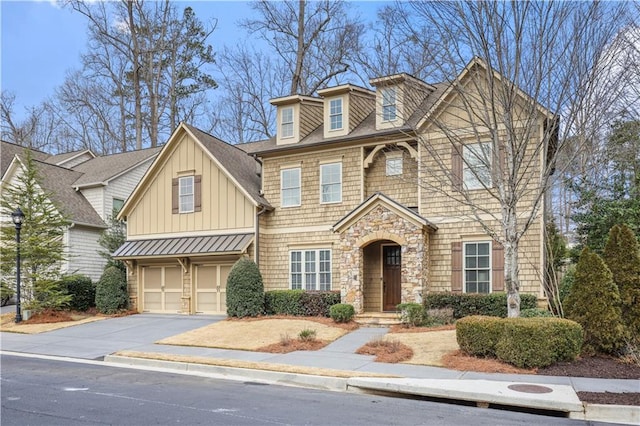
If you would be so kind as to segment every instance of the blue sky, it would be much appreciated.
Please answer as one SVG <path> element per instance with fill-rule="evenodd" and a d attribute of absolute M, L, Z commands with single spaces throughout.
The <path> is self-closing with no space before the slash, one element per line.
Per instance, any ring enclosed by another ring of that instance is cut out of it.
<path fill-rule="evenodd" d="M 11 1 L 1 0 L 0 4 L 1 28 L 0 88 L 13 92 L 17 96 L 15 113 L 22 118 L 25 107 L 34 106 L 55 93 L 55 88 L 63 82 L 67 71 L 80 68 L 80 54 L 86 49 L 86 18 L 76 12 L 57 6 L 54 1 Z M 244 30 L 237 28 L 238 21 L 251 15 L 252 11 L 245 1 L 178 1 L 180 6 L 191 6 L 199 18 L 204 21 L 214 18 L 218 20 L 217 28 L 209 39 L 214 49 L 224 44 L 233 45 L 239 36 L 244 38 Z M 375 19 L 375 11 L 386 2 L 370 1 L 356 1 L 353 6 L 360 11 L 363 20 Z"/>

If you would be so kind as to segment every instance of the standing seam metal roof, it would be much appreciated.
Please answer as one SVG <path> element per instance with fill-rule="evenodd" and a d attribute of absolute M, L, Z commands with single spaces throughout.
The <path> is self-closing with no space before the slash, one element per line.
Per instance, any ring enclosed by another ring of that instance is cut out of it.
<path fill-rule="evenodd" d="M 218 255 L 245 252 L 249 245 L 253 240 L 253 234 L 249 233 L 243 234 L 231 234 L 208 236 L 200 236 L 154 239 L 136 240 L 126 241 L 112 256 L 118 258 L 159 257 L 173 257 L 185 255 Z"/>

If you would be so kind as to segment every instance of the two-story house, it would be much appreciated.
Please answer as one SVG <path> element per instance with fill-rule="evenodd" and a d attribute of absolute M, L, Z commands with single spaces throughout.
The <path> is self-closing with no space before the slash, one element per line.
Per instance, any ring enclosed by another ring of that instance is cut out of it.
<path fill-rule="evenodd" d="M 476 140 L 454 149 L 441 130 L 432 125 L 435 120 L 456 122 L 456 95 L 449 84 L 428 84 L 404 73 L 370 80 L 375 91 L 348 84 L 319 90 L 317 97 L 289 96 L 271 100 L 277 111 L 277 135 L 269 140 L 232 146 L 184 123 L 179 126 L 121 211 L 120 217 L 128 221 L 128 241 L 114 254 L 128 263 L 131 300 L 140 312 L 225 313 L 225 287 L 228 270 L 239 257 L 247 254 L 259 264 L 266 289 L 340 290 L 343 302 L 353 304 L 359 314 L 394 311 L 399 302 L 420 302 L 427 292 L 444 291 L 486 293 L 504 290 L 503 247 L 490 238 L 466 205 L 447 195 L 450 186 L 460 184 L 482 196 L 483 166 L 461 158 L 484 148 Z M 520 265 L 521 291 L 543 297 L 540 273 L 543 262 L 543 218 L 539 216 L 521 241 Z M 425 173 L 445 163 L 451 177 L 438 182 L 436 173 Z M 467 67 L 457 80 L 461 84 L 474 77 Z M 488 198 L 485 208 L 499 212 L 500 206 Z M 533 161 L 540 167 L 529 172 L 540 172 L 543 158 Z"/>
<path fill-rule="evenodd" d="M 67 259 L 61 267 L 64 272 L 85 274 L 95 281 L 100 278 L 106 261 L 98 252 L 104 250 L 99 244 L 100 235 L 106 229 L 113 214 L 120 209 L 158 153 L 160 147 L 105 156 L 97 156 L 89 150 L 53 155 L 41 151 L 30 149 L 30 154 L 40 179 L 41 189 L 49 194 L 52 202 L 69 221 L 71 225 L 63 232 Z M 20 186 L 18 178 L 25 166 L 25 148 L 17 145 L 2 141 L 0 145 L 0 177 L 0 189 L 10 186 Z M 10 221 L 7 217 L 2 222 Z"/>

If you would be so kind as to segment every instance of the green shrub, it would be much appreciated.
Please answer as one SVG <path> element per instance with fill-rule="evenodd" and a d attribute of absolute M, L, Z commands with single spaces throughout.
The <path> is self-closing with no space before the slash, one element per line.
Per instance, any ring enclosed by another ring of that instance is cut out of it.
<path fill-rule="evenodd" d="M 496 345 L 501 338 L 504 325 L 503 319 L 492 316 L 469 316 L 456 321 L 456 337 L 458 345 L 462 351 L 471 355 L 482 357 L 494 357 Z"/>
<path fill-rule="evenodd" d="M 545 317 L 554 317 L 554 315 L 547 309 L 535 308 L 531 308 L 529 309 L 525 309 L 520 312 L 520 317 L 524 318 Z"/>
<path fill-rule="evenodd" d="M 538 368 L 547 366 L 560 361 L 572 361 L 579 355 L 582 344 L 582 329 L 579 324 L 569 320 L 554 318 L 508 318 L 503 320 L 502 335 L 495 348 L 497 358 L 520 368 Z"/>
<path fill-rule="evenodd" d="M 561 280 L 560 285 L 559 292 L 559 296 L 561 304 L 564 304 L 565 301 L 570 292 L 572 287 L 575 280 L 575 265 L 570 265 Z"/>
<path fill-rule="evenodd" d="M 640 245 L 633 231 L 625 225 L 620 226 L 616 225 L 610 230 L 608 239 L 604 249 L 603 257 L 612 274 L 613 281 L 618 288 L 621 301 L 621 317 L 629 335 L 635 336 L 640 344 Z"/>
<path fill-rule="evenodd" d="M 507 297 L 506 293 L 475 294 L 455 293 L 450 293 L 432 293 L 427 295 L 424 301 L 424 305 L 427 310 L 432 309 L 450 308 L 453 309 L 453 316 L 457 319 L 473 315 L 507 317 Z M 537 308 L 537 296 L 530 294 L 520 294 L 521 300 L 520 310 Z"/>
<path fill-rule="evenodd" d="M 25 309 L 31 310 L 37 313 L 47 309 L 60 310 L 68 308 L 71 296 L 66 294 L 59 280 L 41 279 L 36 281 L 34 287 L 34 296 L 32 300 L 28 301 L 25 305 Z"/>
<path fill-rule="evenodd" d="M 626 334 L 621 318 L 620 299 L 617 286 L 613 282 L 611 272 L 600 256 L 585 247 L 580 256 L 580 259 L 576 267 L 575 280 L 570 293 L 565 301 L 564 309 L 566 317 L 579 323 L 584 328 L 584 346 L 586 352 L 616 353 L 622 348 L 625 342 Z"/>
<path fill-rule="evenodd" d="M 398 304 L 396 308 L 401 322 L 403 326 L 408 327 L 417 327 L 425 324 L 426 320 L 426 313 L 424 308 L 421 304 L 415 303 L 402 303 Z"/>
<path fill-rule="evenodd" d="M 99 312 L 107 314 L 112 314 L 127 308 L 129 303 L 129 299 L 127 291 L 126 273 L 114 265 L 106 268 L 96 286 L 95 304 Z"/>
<path fill-rule="evenodd" d="M 355 311 L 353 306 L 349 304 L 344 304 L 341 303 L 330 306 L 330 317 L 336 322 L 340 323 L 344 323 L 348 322 L 352 319 L 355 314 Z"/>
<path fill-rule="evenodd" d="M 329 310 L 331 306 L 341 302 L 340 291 L 304 291 L 301 298 L 302 310 L 302 315 L 307 316 L 318 316 L 329 317 Z"/>
<path fill-rule="evenodd" d="M 96 287 L 89 277 L 81 275 L 70 275 L 62 278 L 61 285 L 63 291 L 71 297 L 68 307 L 73 310 L 81 311 L 85 311 L 95 306 Z"/>
<path fill-rule="evenodd" d="M 262 278 L 257 265 L 250 258 L 242 257 L 235 264 L 229 273 L 227 280 L 227 290 L 226 294 L 227 308 L 227 314 L 231 317 L 254 317 L 264 313 L 264 291 Z"/>
<path fill-rule="evenodd" d="M 304 292 L 303 290 L 274 290 L 266 292 L 264 296 L 265 312 L 266 315 L 288 315 L 299 316 L 303 313 L 301 299 Z"/>
<path fill-rule="evenodd" d="M 0 282 L 0 306 L 4 306 L 10 301 L 14 294 L 15 293 L 13 289 L 8 285 L 4 282 Z"/>

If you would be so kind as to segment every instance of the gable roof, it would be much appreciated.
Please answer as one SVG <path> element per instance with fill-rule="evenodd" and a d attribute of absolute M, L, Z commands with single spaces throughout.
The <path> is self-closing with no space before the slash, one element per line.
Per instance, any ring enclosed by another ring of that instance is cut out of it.
<path fill-rule="evenodd" d="M 96 156 L 90 149 L 74 151 L 66 153 L 58 154 L 54 154 L 48 157 L 46 161 L 48 163 L 57 165 L 64 166 L 64 163 L 79 157 L 85 154 L 87 154 L 91 157 L 95 158 Z"/>
<path fill-rule="evenodd" d="M 0 141 L 0 177 L 4 176 L 5 173 L 17 154 L 24 155 L 25 150 L 29 150 L 34 160 L 44 161 L 50 155 L 44 152 L 4 141 Z"/>
<path fill-rule="evenodd" d="M 169 139 L 160 152 L 120 211 L 118 218 L 125 218 L 136 202 L 143 190 L 155 176 L 157 170 L 161 168 L 172 150 L 175 143 L 181 138 L 177 136 L 183 132 L 188 134 L 211 160 L 244 194 L 254 205 L 268 208 L 272 208 L 268 202 L 260 193 L 261 179 L 257 172 L 260 163 L 243 150 L 227 143 L 191 125 L 181 122 L 173 132 Z"/>
<path fill-rule="evenodd" d="M 126 152 L 107 156 L 97 157 L 82 163 L 74 167 L 73 170 L 83 173 L 74 183 L 75 188 L 81 188 L 91 186 L 102 185 L 136 167 L 140 164 L 156 156 L 160 151 L 162 147 L 155 147 L 146 149 Z"/>
<path fill-rule="evenodd" d="M 192 135 L 199 142 L 200 142 L 217 161 L 219 166 L 223 168 L 249 196 L 257 205 L 271 207 L 267 200 L 260 194 L 261 184 L 261 179 L 257 172 L 260 163 L 244 151 L 233 145 L 231 145 L 188 124 L 181 123 Z"/>
<path fill-rule="evenodd" d="M 81 173 L 66 168 L 33 159 L 33 164 L 36 169 L 40 179 L 39 184 L 43 190 L 47 192 L 51 200 L 59 211 L 71 222 L 75 224 L 101 228 L 107 228 L 107 226 L 85 197 L 79 192 L 74 190 L 72 183 L 81 176 Z M 23 155 L 17 154 L 13 159 L 3 177 L 3 185 L 8 182 L 7 177 L 14 173 L 19 168 L 25 167 Z"/>
<path fill-rule="evenodd" d="M 339 232 L 365 215 L 378 205 L 382 206 L 415 224 L 433 231 L 438 230 L 437 226 L 432 223 L 411 209 L 399 203 L 380 192 L 376 192 L 354 209 L 333 225 L 332 230 L 335 232 Z"/>

